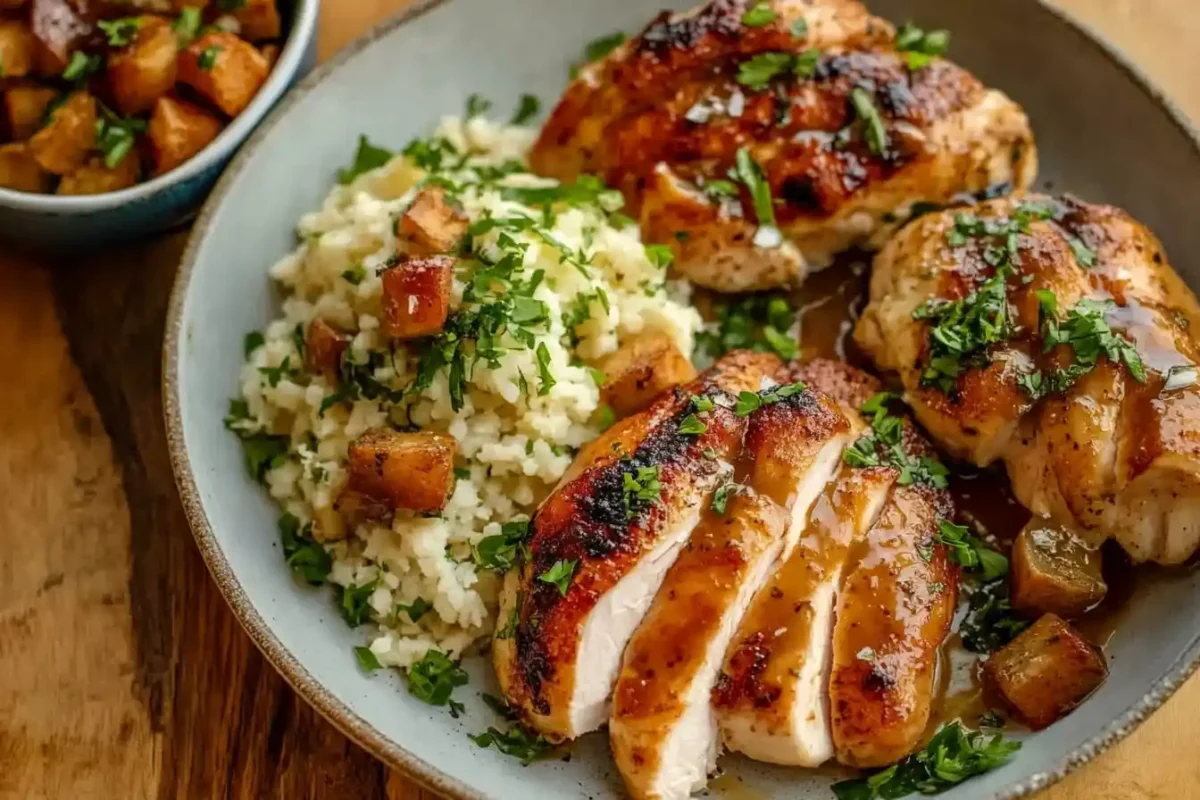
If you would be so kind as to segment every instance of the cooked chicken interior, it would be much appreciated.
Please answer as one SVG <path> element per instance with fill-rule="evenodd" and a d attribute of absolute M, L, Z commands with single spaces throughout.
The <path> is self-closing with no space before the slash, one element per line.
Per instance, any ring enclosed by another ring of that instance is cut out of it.
<path fill-rule="evenodd" d="M 802 530 L 811 504 L 837 469 L 850 434 L 849 422 L 830 398 L 791 382 L 772 390 L 778 399 L 751 413 L 744 446 L 736 467 L 715 494 L 680 555 L 671 567 L 646 616 L 625 651 L 623 665 L 614 694 L 610 735 L 616 762 L 634 798 L 685 798 L 703 788 L 719 754 L 718 728 L 709 700 L 727 645 L 755 591 L 763 584 L 780 554 L 791 547 Z M 702 422 L 711 411 L 696 414 Z"/>
<path fill-rule="evenodd" d="M 1036 151 L 1027 118 L 1018 105 L 941 56 L 914 52 L 909 37 L 898 41 L 892 25 L 871 15 L 857 0 L 714 0 L 686 14 L 664 12 L 639 34 L 603 60 L 581 69 L 545 126 L 530 158 L 535 171 L 568 181 L 592 172 L 623 192 L 647 239 L 669 244 L 675 251 L 677 271 L 699 284 L 720 291 L 748 291 L 798 284 L 812 271 L 828 266 L 834 254 L 856 246 L 878 247 L 918 204 L 948 202 L 954 195 L 984 191 L 999 184 L 1027 187 L 1036 173 Z"/>
<path fill-rule="evenodd" d="M 925 216 L 900 231 L 876 258 L 867 308 L 856 330 L 856 339 L 884 369 L 898 372 L 917 418 L 951 453 L 980 465 L 1004 459 L 1017 497 L 1038 517 L 1077 531 L 1094 545 L 1114 537 L 1135 560 L 1175 564 L 1188 559 L 1200 544 L 1200 386 L 1197 382 L 1199 305 L 1167 261 L 1161 245 L 1150 232 L 1118 208 L 1038 195 L 1023 195 Z"/>

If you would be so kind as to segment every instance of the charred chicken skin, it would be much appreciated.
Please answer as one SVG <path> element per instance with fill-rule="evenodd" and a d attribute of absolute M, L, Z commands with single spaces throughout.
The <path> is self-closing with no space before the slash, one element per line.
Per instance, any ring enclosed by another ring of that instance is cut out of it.
<path fill-rule="evenodd" d="M 623 192 L 647 240 L 670 244 L 679 273 L 699 284 L 723 292 L 749 291 L 798 284 L 811 272 L 829 265 L 834 254 L 855 246 L 878 247 L 918 203 L 945 203 L 953 196 L 1007 183 L 1022 189 L 1036 173 L 1036 151 L 1027 119 L 1018 105 L 940 56 L 911 61 L 890 24 L 873 16 L 857 0 L 771 0 L 766 23 L 747 15 L 751 0 L 715 0 L 687 14 L 662 13 L 642 33 L 578 74 L 545 126 L 530 156 L 534 170 L 565 181 L 592 172 Z"/>
<path fill-rule="evenodd" d="M 931 214 L 902 229 L 876 258 L 868 305 L 855 336 L 880 367 L 898 372 L 915 415 L 930 433 L 954 455 L 981 465 L 1004 460 L 1017 498 L 1037 516 L 1075 530 L 1095 545 L 1114 537 L 1135 560 L 1174 564 L 1186 560 L 1200 545 L 1200 392 L 1196 369 L 1200 353 L 1195 334 L 1200 317 L 1196 299 L 1167 262 L 1160 242 L 1127 214 L 1112 207 L 1038 195 L 1025 195 L 986 202 L 974 208 Z"/>

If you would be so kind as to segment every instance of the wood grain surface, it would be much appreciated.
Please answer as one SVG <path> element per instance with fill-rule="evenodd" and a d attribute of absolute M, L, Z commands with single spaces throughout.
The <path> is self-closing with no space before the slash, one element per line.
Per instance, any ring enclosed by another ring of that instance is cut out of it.
<path fill-rule="evenodd" d="M 0 576 L 0 798 L 331 798 L 433 798 L 377 762 L 300 701 L 249 642 L 220 597 L 193 544 L 170 474 L 160 409 L 159 362 L 166 301 L 186 232 L 178 232 L 143 245 L 58 265 L 14 257 L 0 240 Z M 1200 677 L 1196 678 L 1132 736 L 1042 796 L 1043 800 L 1132 800 L 1199 797 Z M 1200 9 L 1195 0 L 1059 0 L 1060 4 L 1117 41 L 1196 119 L 1200 119 Z M 378 20 L 404 6 L 404 0 L 325 0 L 320 54 L 325 58 Z"/>

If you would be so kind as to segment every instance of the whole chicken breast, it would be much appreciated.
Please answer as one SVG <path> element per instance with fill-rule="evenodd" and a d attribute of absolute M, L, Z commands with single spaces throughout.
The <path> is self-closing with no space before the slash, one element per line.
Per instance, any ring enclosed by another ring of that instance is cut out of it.
<path fill-rule="evenodd" d="M 855 246 L 878 247 L 919 203 L 944 203 L 957 194 L 983 191 L 998 185 L 1027 186 L 1036 174 L 1036 151 L 1027 118 L 1018 105 L 945 59 L 933 58 L 913 69 L 906 53 L 897 52 L 893 26 L 873 16 L 857 0 L 774 0 L 768 4 L 774 16 L 764 25 L 745 21 L 752 0 L 716 0 L 685 14 L 662 13 L 644 31 L 604 59 L 581 70 L 544 127 L 530 157 L 534 170 L 565 181 L 592 172 L 623 192 L 648 241 L 667 242 L 675 251 L 677 271 L 702 286 L 733 293 L 799 284 L 812 271 L 828 266 L 835 254 Z"/>
<path fill-rule="evenodd" d="M 868 306 L 855 331 L 856 339 L 881 367 L 898 372 L 917 418 L 951 453 L 980 465 L 1004 459 L 1017 498 L 1037 515 L 1073 529 L 1096 544 L 1113 537 L 1137 560 L 1179 564 L 1200 547 L 1200 397 L 1196 366 L 1200 358 L 1195 334 L 1200 306 L 1167 261 L 1159 241 L 1120 209 L 1037 195 L 1023 195 L 923 217 L 901 231 L 876 258 Z"/>
<path fill-rule="evenodd" d="M 722 464 L 734 459 L 740 450 L 747 420 L 732 411 L 738 392 L 756 391 L 780 368 L 775 356 L 740 351 L 724 358 L 691 383 L 664 394 L 644 412 L 628 417 L 582 451 L 564 481 L 541 505 L 531 522 L 532 535 L 524 565 L 506 576 L 498 618 L 507 621 L 507 635 L 494 640 L 493 659 L 502 691 L 533 727 L 555 739 L 571 739 L 600 727 L 607 720 L 607 703 L 620 666 L 622 652 L 651 603 L 667 571 L 700 520 L 701 512 L 723 473 Z M 701 434 L 681 432 L 680 422 L 692 413 L 692 395 L 712 396 L 716 401 Z"/>
<path fill-rule="evenodd" d="M 780 554 L 790 548 L 803 529 L 810 506 L 837 469 L 850 432 L 849 423 L 832 400 L 807 388 L 759 409 L 751 414 L 744 446 L 733 476 L 712 502 L 667 575 L 646 616 L 627 647 L 614 695 L 609 731 L 615 760 L 634 798 L 682 799 L 705 786 L 719 751 L 718 729 L 709 700 L 727 645 L 755 591 L 762 585 Z"/>

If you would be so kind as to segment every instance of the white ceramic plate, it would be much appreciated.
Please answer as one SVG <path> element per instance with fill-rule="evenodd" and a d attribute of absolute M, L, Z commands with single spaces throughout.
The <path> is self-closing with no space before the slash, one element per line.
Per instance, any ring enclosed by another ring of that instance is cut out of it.
<path fill-rule="evenodd" d="M 241 336 L 273 318 L 277 303 L 265 269 L 294 245 L 294 224 L 301 214 L 319 206 L 339 167 L 350 160 L 358 134 L 397 148 L 416 135 L 427 135 L 441 115 L 460 112 L 469 93 L 478 91 L 508 109 L 527 91 L 553 104 L 585 42 L 611 30 L 635 31 L 659 9 L 659 0 L 453 0 L 422 4 L 379 28 L 304 81 L 258 131 L 224 176 L 197 223 L 172 299 L 164 359 L 165 404 L 174 468 L 197 541 L 221 589 L 256 643 L 306 699 L 376 755 L 446 793 L 463 797 L 614 797 L 623 793 L 602 735 L 575 744 L 570 762 L 538 763 L 526 768 L 493 750 L 480 750 L 466 736 L 497 722 L 479 699 L 479 691 L 496 691 L 489 666 L 477 658 L 469 665 L 468 714 L 458 720 L 409 696 L 396 675 L 365 676 L 355 665 L 351 648 L 363 642 L 341 619 L 326 592 L 298 586 L 284 566 L 274 525 L 278 512 L 263 491 L 247 478 L 238 441 L 221 427 L 241 362 Z M 872 5 L 883 16 L 952 29 L 954 58 L 1023 103 L 1033 120 L 1043 158 L 1042 181 L 1053 189 L 1124 206 L 1159 233 L 1192 286 L 1200 286 L 1200 265 L 1188 260 L 1200 251 L 1200 152 L 1186 125 L 1131 68 L 1091 37 L 1033 0 L 881 0 Z M 946 794 L 949 798 L 1016 797 L 1047 784 L 1129 732 L 1189 675 L 1200 656 L 1200 576 L 1193 572 L 1158 581 L 1134 601 L 1109 648 L 1112 675 L 1101 691 L 1068 717 L 1034 737 L 1010 764 Z M 728 757 L 712 794 L 733 797 L 828 798 L 833 773 L 778 769 Z"/>

